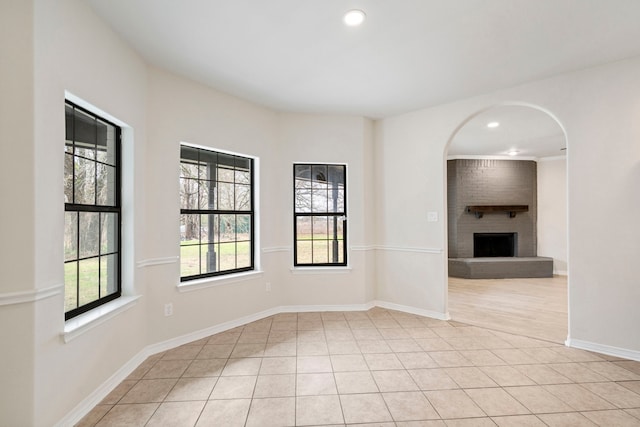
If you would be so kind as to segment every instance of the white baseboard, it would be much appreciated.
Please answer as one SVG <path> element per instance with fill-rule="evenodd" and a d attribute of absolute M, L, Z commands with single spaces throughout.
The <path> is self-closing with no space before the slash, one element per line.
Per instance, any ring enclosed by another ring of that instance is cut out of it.
<path fill-rule="evenodd" d="M 568 338 L 564 343 L 569 347 L 581 349 L 616 357 L 638 361 L 640 361 L 640 351 L 631 350 L 617 347 L 594 343 L 590 342 Z"/>
<path fill-rule="evenodd" d="M 281 313 L 302 312 L 345 311 L 366 311 L 376 306 L 442 320 L 449 320 L 449 313 L 441 313 L 383 301 L 374 301 L 363 304 L 279 306 L 187 334 L 147 346 L 144 348 L 80 403 L 54 426 L 61 427 L 73 425 L 77 423 L 98 404 L 118 385 L 124 380 L 145 360 L 150 356 L 203 338 L 235 328 L 239 326 Z"/>

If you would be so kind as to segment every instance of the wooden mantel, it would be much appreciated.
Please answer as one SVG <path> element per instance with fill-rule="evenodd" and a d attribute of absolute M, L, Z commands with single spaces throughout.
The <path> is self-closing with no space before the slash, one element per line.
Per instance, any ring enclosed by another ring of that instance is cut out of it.
<path fill-rule="evenodd" d="M 528 212 L 529 208 L 529 205 L 471 205 L 466 207 L 466 212 L 475 214 L 476 218 L 482 218 L 485 213 L 508 213 L 510 218 L 514 218 L 518 212 Z"/>

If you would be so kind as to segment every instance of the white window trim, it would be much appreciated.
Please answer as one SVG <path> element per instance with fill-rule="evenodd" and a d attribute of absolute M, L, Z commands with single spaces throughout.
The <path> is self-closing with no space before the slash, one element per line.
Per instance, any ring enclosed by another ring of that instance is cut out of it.
<path fill-rule="evenodd" d="M 64 342 L 67 343 L 81 335 L 121 313 L 128 310 L 137 304 L 138 299 L 142 297 L 140 294 L 135 296 L 122 296 L 114 300 L 104 304 L 66 321 L 62 335 Z"/>

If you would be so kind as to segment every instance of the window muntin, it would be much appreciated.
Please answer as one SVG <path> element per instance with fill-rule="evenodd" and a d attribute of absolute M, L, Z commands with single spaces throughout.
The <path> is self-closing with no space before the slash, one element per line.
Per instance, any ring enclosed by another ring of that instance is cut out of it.
<path fill-rule="evenodd" d="M 346 166 L 333 164 L 294 164 L 294 266 L 347 266 L 346 215 Z"/>
<path fill-rule="evenodd" d="M 67 101 L 65 105 L 65 137 L 64 184 L 65 208 L 64 247 L 65 319 L 67 320 L 121 296 L 121 244 L 120 167 L 120 141 L 121 129 L 112 123 Z"/>
<path fill-rule="evenodd" d="M 254 270 L 254 228 L 253 159 L 237 155 L 213 151 L 181 144 L 180 179 L 180 231 L 181 237 L 180 254 L 181 281 Z"/>

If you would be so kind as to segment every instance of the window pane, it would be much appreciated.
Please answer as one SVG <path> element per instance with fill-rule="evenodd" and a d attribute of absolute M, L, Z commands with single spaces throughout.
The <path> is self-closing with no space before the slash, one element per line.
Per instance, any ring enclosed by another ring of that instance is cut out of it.
<path fill-rule="evenodd" d="M 235 210 L 239 210 L 244 211 L 251 209 L 251 187 L 248 185 L 244 185 L 236 184 L 235 189 Z"/>
<path fill-rule="evenodd" d="M 181 161 L 180 166 L 180 177 L 183 178 L 190 178 L 197 179 L 198 177 L 198 167 L 197 163 L 193 163 L 185 161 Z"/>
<path fill-rule="evenodd" d="M 198 209 L 198 180 L 192 179 L 180 178 L 180 195 L 181 209 Z"/>
<path fill-rule="evenodd" d="M 100 296 L 103 297 L 110 295 L 117 292 L 117 273 L 118 269 L 117 262 L 117 255 L 113 254 L 100 257 Z"/>
<path fill-rule="evenodd" d="M 216 189 L 214 182 L 201 180 L 199 182 L 199 209 L 204 209 L 208 210 L 215 209 L 216 197 L 215 189 Z"/>
<path fill-rule="evenodd" d="M 233 169 L 224 167 L 219 167 L 218 170 L 218 175 L 217 180 L 220 182 L 233 183 L 234 181 L 234 176 L 235 174 Z"/>
<path fill-rule="evenodd" d="M 218 215 L 210 214 L 200 215 L 201 243 L 212 243 L 217 242 L 218 237 L 217 235 L 218 229 L 217 225 L 218 221 Z"/>
<path fill-rule="evenodd" d="M 99 216 L 99 213 L 93 212 L 79 212 L 79 219 L 80 223 L 79 226 L 80 237 L 79 258 L 84 258 L 98 255 Z"/>
<path fill-rule="evenodd" d="M 217 157 L 216 153 L 203 150 L 199 150 L 199 179 L 208 180 L 216 180 Z"/>
<path fill-rule="evenodd" d="M 298 216 L 296 219 L 296 236 L 297 240 L 312 240 L 312 217 L 306 216 Z"/>
<path fill-rule="evenodd" d="M 297 258 L 296 263 L 301 264 L 308 264 L 312 263 L 312 241 L 308 240 L 303 241 L 299 241 L 296 243 L 297 247 Z"/>
<path fill-rule="evenodd" d="M 189 244 L 198 243 L 200 238 L 200 232 L 199 215 L 195 214 L 182 214 L 181 217 L 181 240 L 182 244 Z"/>
<path fill-rule="evenodd" d="M 102 213 L 101 218 L 102 222 L 100 232 L 100 253 L 103 254 L 117 252 L 118 248 L 117 235 L 118 215 L 115 213 Z"/>
<path fill-rule="evenodd" d="M 328 235 L 328 217 L 313 217 L 313 240 L 323 239 L 327 239 Z"/>
<path fill-rule="evenodd" d="M 100 120 L 97 120 L 98 134 L 97 147 L 97 160 L 110 165 L 115 166 L 116 162 L 116 146 L 115 142 L 116 134 L 116 130 L 114 126 Z"/>
<path fill-rule="evenodd" d="M 336 188 L 329 189 L 328 194 L 328 207 L 327 211 L 332 213 L 343 212 L 344 210 L 344 190 Z"/>
<path fill-rule="evenodd" d="M 319 213 L 328 212 L 328 195 L 326 185 L 314 183 L 314 186 L 312 190 L 312 212 Z"/>
<path fill-rule="evenodd" d="M 312 165 L 312 180 L 314 184 L 318 183 L 318 182 L 322 183 L 326 186 L 327 180 L 328 182 L 328 177 L 327 166 L 325 165 Z"/>
<path fill-rule="evenodd" d="M 236 246 L 237 250 L 237 268 L 243 268 L 250 267 L 251 265 L 250 241 L 238 241 Z"/>
<path fill-rule="evenodd" d="M 65 312 L 75 308 L 78 306 L 77 301 L 77 274 L 78 262 L 70 262 L 64 264 L 64 273 L 65 295 Z"/>
<path fill-rule="evenodd" d="M 64 189 L 65 203 L 74 203 L 73 196 L 73 188 L 74 184 L 73 179 L 73 166 L 74 158 L 71 154 L 65 153 L 64 162 Z"/>
<path fill-rule="evenodd" d="M 86 158 L 95 159 L 95 153 L 97 133 L 96 121 L 94 117 L 87 114 L 75 108 L 74 113 L 74 131 L 73 136 L 75 144 L 75 154 Z"/>
<path fill-rule="evenodd" d="M 235 198 L 234 190 L 234 186 L 232 183 L 228 183 L 218 182 L 218 210 L 234 210 Z"/>
<path fill-rule="evenodd" d="M 219 246 L 220 250 L 219 254 L 220 262 L 220 271 L 231 270 L 236 268 L 236 242 L 230 242 L 228 243 L 221 243 Z"/>
<path fill-rule="evenodd" d="M 181 276 L 188 276 L 200 274 L 199 264 L 200 260 L 199 245 L 192 245 L 188 246 L 180 246 L 180 272 Z"/>
<path fill-rule="evenodd" d="M 247 170 L 236 170 L 235 173 L 235 181 L 236 183 L 245 184 L 250 184 L 251 182 L 251 173 Z"/>
<path fill-rule="evenodd" d="M 247 171 L 251 169 L 251 159 L 238 156 L 234 156 L 235 158 L 235 168 L 238 170 L 243 170 Z M 237 171 L 236 173 L 236 178 L 237 176 Z M 238 182 L 237 179 L 236 182 Z"/>
<path fill-rule="evenodd" d="M 82 159 L 75 156 L 75 204 L 95 204 L 95 176 L 96 170 L 95 168 L 96 164 L 94 161 Z"/>
<path fill-rule="evenodd" d="M 236 241 L 236 215 L 220 215 L 220 241 L 223 242 Z"/>
<path fill-rule="evenodd" d="M 81 306 L 99 299 L 98 289 L 99 285 L 98 275 L 99 267 L 98 257 L 79 261 L 79 305 Z"/>
<path fill-rule="evenodd" d="M 209 273 L 218 271 L 218 256 L 217 249 L 215 244 L 211 243 L 212 244 L 205 244 L 200 246 L 201 274 Z"/>
<path fill-rule="evenodd" d="M 300 186 L 304 186 L 311 187 L 311 165 L 295 165 L 294 168 L 295 180 L 300 182 Z"/>
<path fill-rule="evenodd" d="M 251 238 L 251 215 L 236 215 L 236 235 L 238 241 L 249 241 Z"/>
<path fill-rule="evenodd" d="M 318 241 L 314 240 L 313 243 L 313 263 L 329 263 L 329 246 L 327 240 L 322 240 Z"/>
<path fill-rule="evenodd" d="M 295 211 L 298 213 L 308 213 L 312 212 L 311 203 L 311 188 L 296 188 L 295 193 Z"/>
<path fill-rule="evenodd" d="M 65 212 L 65 219 L 64 242 L 64 257 L 65 261 L 77 259 L 78 258 L 77 245 L 77 236 L 78 216 L 78 212 Z"/>
<path fill-rule="evenodd" d="M 329 183 L 329 187 L 332 188 L 343 187 L 345 180 L 345 167 L 338 165 L 329 165 L 328 167 Z"/>
<path fill-rule="evenodd" d="M 97 165 L 97 191 L 96 204 L 106 206 L 115 206 L 116 173 L 115 167 L 110 166 L 99 163 Z"/>

